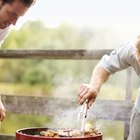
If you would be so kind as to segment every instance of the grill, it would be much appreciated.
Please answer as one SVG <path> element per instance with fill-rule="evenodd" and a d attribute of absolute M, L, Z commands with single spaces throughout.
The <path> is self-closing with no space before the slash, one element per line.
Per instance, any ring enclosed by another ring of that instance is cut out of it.
<path fill-rule="evenodd" d="M 17 130 L 16 133 L 16 140 L 102 140 L 102 136 L 103 136 L 102 132 L 98 132 L 98 134 L 94 136 L 85 136 L 71 137 L 67 136 L 53 137 L 40 136 L 40 132 L 49 130 L 50 128 L 25 128 L 23 129 Z M 57 131 L 60 129 L 51 128 L 51 131 L 52 130 Z"/>

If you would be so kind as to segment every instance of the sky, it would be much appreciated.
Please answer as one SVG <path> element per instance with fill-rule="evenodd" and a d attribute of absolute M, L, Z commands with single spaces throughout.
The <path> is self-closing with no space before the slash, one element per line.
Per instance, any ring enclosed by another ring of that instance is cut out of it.
<path fill-rule="evenodd" d="M 137 36 L 140 32 L 140 0 L 36 0 L 36 2 L 34 6 L 30 8 L 28 12 L 24 15 L 26 16 L 21 17 L 14 28 L 20 29 L 20 28 L 25 22 L 29 21 L 40 20 L 45 23 L 46 26 L 51 28 L 56 27 L 63 23 L 66 23 L 79 26 L 92 27 L 103 27 L 112 29 L 116 32 L 121 35 L 123 32 L 124 39 L 131 38 Z"/>
<path fill-rule="evenodd" d="M 36 4 L 31 8 L 29 10 L 25 15 L 25 16 L 21 18 L 17 24 L 17 26 L 21 26 L 24 23 L 29 20 L 40 20 L 44 22 L 45 22 L 46 26 L 48 26 L 52 27 L 60 25 L 62 23 L 69 23 L 79 25 L 84 25 L 111 26 L 125 26 L 123 27 L 130 26 L 140 26 L 140 1 L 138 0 L 37 0 Z"/>

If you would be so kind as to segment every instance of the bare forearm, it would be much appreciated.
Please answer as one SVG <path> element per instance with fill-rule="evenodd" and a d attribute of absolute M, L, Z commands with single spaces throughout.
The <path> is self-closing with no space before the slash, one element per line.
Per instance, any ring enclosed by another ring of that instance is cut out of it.
<path fill-rule="evenodd" d="M 99 92 L 102 85 L 104 83 L 107 81 L 110 75 L 108 71 L 107 71 L 101 66 L 99 65 L 101 64 L 97 64 L 97 65 L 94 70 L 92 74 L 91 80 L 90 83 L 91 86 L 95 88 L 93 89 L 97 92 Z"/>
<path fill-rule="evenodd" d="M 97 96 L 97 94 L 99 91 L 103 83 L 105 83 L 109 77 L 110 74 L 101 66 L 98 63 L 93 71 L 91 79 L 90 84 L 82 84 L 79 89 L 78 92 L 78 101 L 80 105 L 84 103 L 87 98 L 88 100 L 88 108 L 90 108 L 90 107 L 95 100 Z"/>

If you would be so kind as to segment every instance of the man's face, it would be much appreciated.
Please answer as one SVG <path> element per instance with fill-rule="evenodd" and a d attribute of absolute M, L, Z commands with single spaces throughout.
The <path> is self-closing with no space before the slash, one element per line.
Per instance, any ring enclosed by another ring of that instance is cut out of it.
<path fill-rule="evenodd" d="M 24 15 L 28 9 L 23 3 L 18 0 L 13 1 L 15 2 L 3 4 L 3 2 L 0 2 L 0 28 L 3 29 L 11 25 L 15 25 L 19 17 Z"/>
<path fill-rule="evenodd" d="M 140 66 L 140 54 L 136 48 L 135 56 L 136 60 Z"/>

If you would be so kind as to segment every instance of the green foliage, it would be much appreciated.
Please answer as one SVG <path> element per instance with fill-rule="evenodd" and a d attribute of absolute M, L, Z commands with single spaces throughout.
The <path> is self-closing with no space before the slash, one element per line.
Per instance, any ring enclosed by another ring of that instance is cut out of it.
<path fill-rule="evenodd" d="M 19 30 L 12 30 L 4 43 L 2 47 L 2 49 L 73 49 L 84 48 L 85 44 L 88 42 L 88 38 L 83 35 L 84 33 L 80 30 L 82 29 L 75 28 L 71 26 L 63 24 L 60 26 L 56 28 L 46 28 L 41 21 L 35 21 L 33 22 L 28 22 Z M 52 61 L 47 62 L 42 60 L 40 61 L 32 60 L 34 61 L 26 60 L 13 60 L 15 61 L 9 60 L 1 60 L 0 63 L 0 67 L 1 73 L 4 73 L 0 77 L 1 82 L 5 82 L 24 83 L 28 83 L 32 85 L 42 83 L 50 84 L 54 85 L 57 83 L 51 80 L 52 79 L 56 79 L 57 75 L 58 73 L 58 75 L 62 74 L 62 78 L 65 73 L 66 72 L 70 73 L 70 76 L 75 76 L 84 66 L 82 65 L 77 67 L 77 63 L 80 63 L 78 62 L 70 62 L 70 67 L 65 65 L 69 65 L 64 61 L 54 62 L 52 64 Z M 72 71 L 76 71 L 73 73 L 72 75 Z M 87 68 L 86 71 L 89 73 Z"/>
<path fill-rule="evenodd" d="M 23 128 L 32 127 L 47 127 L 47 126 L 51 120 L 51 117 L 46 116 L 34 115 L 24 115 L 14 114 L 8 113 L 6 118 L 2 125 L 1 130 L 2 133 L 15 134 L 16 130 Z M 7 127 L 4 127 L 5 126 Z"/>
<path fill-rule="evenodd" d="M 46 28 L 41 22 L 37 21 L 35 22 L 28 22 L 19 30 L 12 30 L 6 41 L 4 43 L 2 48 L 7 49 L 73 49 L 84 48 L 85 44 L 88 40 L 88 39 L 83 36 L 80 30 L 76 29 L 73 27 L 66 25 L 62 25 L 56 28 L 50 29 L 51 28 Z"/>

